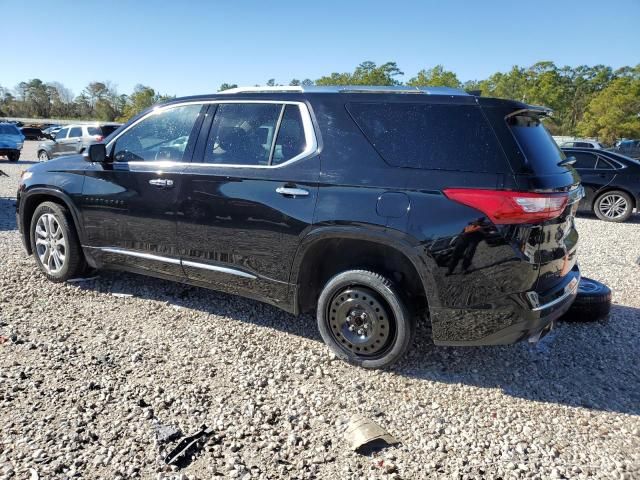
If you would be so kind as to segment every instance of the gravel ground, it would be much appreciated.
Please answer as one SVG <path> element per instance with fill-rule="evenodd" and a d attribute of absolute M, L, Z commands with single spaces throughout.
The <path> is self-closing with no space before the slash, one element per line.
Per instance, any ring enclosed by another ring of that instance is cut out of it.
<path fill-rule="evenodd" d="M 419 327 L 419 338 L 406 359 L 391 371 L 367 371 L 349 366 L 333 358 L 321 342 L 312 316 L 296 318 L 269 306 L 225 294 L 124 273 L 101 273 L 97 279 L 81 283 L 54 284 L 46 281 L 23 251 L 15 225 L 13 200 L 18 176 L 27 162 L 13 164 L 0 159 L 0 167 L 9 177 L 0 176 L 0 335 L 10 338 L 0 345 L 0 478 L 270 478 L 640 478 L 640 330 L 640 267 L 634 263 L 640 255 L 640 219 L 624 225 L 607 224 L 590 217 L 577 219 L 581 236 L 580 256 L 583 273 L 611 285 L 615 304 L 609 320 L 593 324 L 563 323 L 539 344 L 465 349 L 436 347 L 428 340 L 428 326 Z M 165 467 L 160 459 L 167 446 L 157 440 L 156 425 L 175 426 L 188 435 L 206 424 L 215 430 L 200 454 L 182 470 Z M 351 451 L 342 436 L 349 418 L 358 412 L 374 419 L 402 442 L 368 457 Z M 28 144 L 23 158 L 28 159 L 35 148 Z"/>

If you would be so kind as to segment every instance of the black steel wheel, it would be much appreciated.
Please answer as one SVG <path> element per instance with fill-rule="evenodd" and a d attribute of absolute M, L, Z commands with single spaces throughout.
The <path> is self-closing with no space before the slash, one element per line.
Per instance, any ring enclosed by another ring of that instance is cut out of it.
<path fill-rule="evenodd" d="M 320 295 L 317 313 L 318 326 L 323 339 L 336 355 L 353 364 L 368 368 L 380 368 L 389 366 L 403 356 L 410 345 L 415 327 L 413 318 L 389 280 L 378 274 L 362 270 L 351 270 L 339 274 L 330 279 Z"/>

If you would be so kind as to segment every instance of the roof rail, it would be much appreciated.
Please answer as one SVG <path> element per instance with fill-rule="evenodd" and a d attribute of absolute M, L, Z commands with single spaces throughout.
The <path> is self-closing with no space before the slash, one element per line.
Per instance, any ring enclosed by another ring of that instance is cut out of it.
<path fill-rule="evenodd" d="M 284 92 L 311 93 L 387 93 L 410 94 L 449 95 L 461 95 L 468 96 L 468 93 L 461 89 L 446 87 L 423 87 L 401 86 L 365 86 L 356 85 L 352 86 L 268 86 L 246 87 L 238 87 L 218 92 L 220 94 L 255 93 Z"/>
<path fill-rule="evenodd" d="M 257 86 L 253 87 L 237 87 L 221 91 L 220 94 L 248 93 L 273 92 L 302 92 L 304 91 L 303 87 L 299 86 Z"/>

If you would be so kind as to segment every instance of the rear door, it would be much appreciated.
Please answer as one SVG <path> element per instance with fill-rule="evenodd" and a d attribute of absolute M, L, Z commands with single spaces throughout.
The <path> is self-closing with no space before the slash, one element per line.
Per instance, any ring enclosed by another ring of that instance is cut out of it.
<path fill-rule="evenodd" d="M 585 191 L 585 197 L 583 203 L 585 209 L 591 210 L 598 192 L 611 183 L 615 179 L 616 172 L 611 164 L 595 153 L 585 152 L 572 152 L 567 154 L 573 156 L 577 159 L 574 166 L 580 175 L 582 185 Z"/>
<path fill-rule="evenodd" d="M 197 145 L 193 161 L 186 171 L 178 211 L 178 236 L 184 270 L 191 280 L 209 284 L 220 290 L 236 292 L 273 302 L 286 301 L 291 265 L 301 238 L 312 222 L 317 195 L 320 165 L 315 134 L 307 106 L 300 102 L 243 101 L 213 104 L 209 112 L 209 122 L 202 127 L 203 134 Z"/>
<path fill-rule="evenodd" d="M 83 139 L 83 127 L 78 126 L 70 128 L 68 136 L 66 140 L 60 142 L 62 152 L 65 155 L 75 154 L 79 152 L 81 148 Z"/>
<path fill-rule="evenodd" d="M 87 242 L 95 259 L 107 264 L 116 264 L 124 268 L 152 271 L 176 277 L 183 277 L 176 237 L 176 205 L 184 171 L 193 151 L 193 146 L 206 108 L 197 102 L 155 109 L 114 138 L 106 147 L 112 162 L 106 163 L 92 163 L 86 171 L 81 207 Z"/>

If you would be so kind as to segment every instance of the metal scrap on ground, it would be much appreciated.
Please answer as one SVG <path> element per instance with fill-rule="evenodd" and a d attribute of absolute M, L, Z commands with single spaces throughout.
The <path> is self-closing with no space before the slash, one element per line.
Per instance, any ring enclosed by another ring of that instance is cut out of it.
<path fill-rule="evenodd" d="M 352 417 L 345 433 L 344 437 L 351 445 L 353 449 L 359 453 L 369 453 L 400 442 L 379 425 L 373 421 L 361 415 L 357 414 Z"/>

